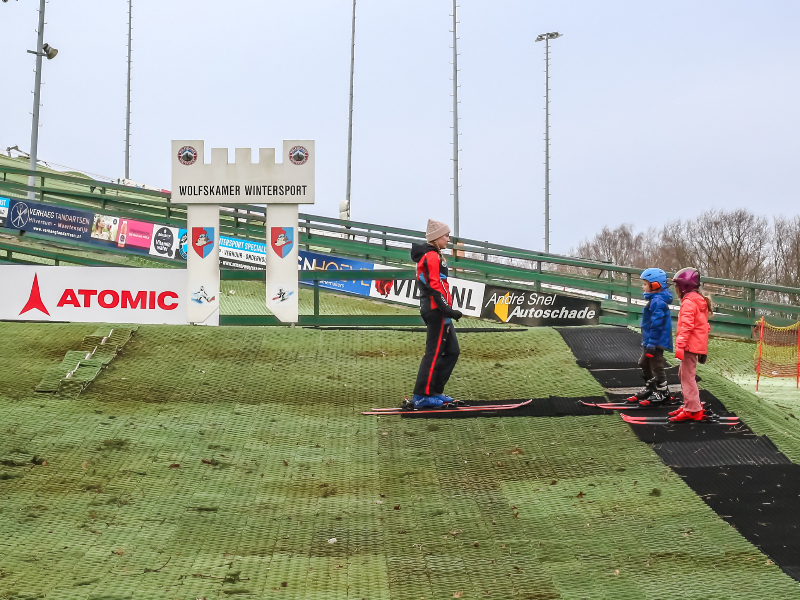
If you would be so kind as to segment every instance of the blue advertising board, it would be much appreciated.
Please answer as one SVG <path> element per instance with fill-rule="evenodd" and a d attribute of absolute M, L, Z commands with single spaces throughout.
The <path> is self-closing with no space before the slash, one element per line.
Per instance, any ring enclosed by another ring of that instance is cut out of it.
<path fill-rule="evenodd" d="M 86 242 L 90 241 L 91 236 L 94 213 L 90 212 L 34 202 L 10 199 L 5 227 L 33 233 Z"/>
<path fill-rule="evenodd" d="M 374 264 L 347 258 L 342 258 L 329 255 L 300 250 L 298 257 L 298 265 L 301 270 L 335 270 L 339 271 L 354 270 L 374 270 Z M 319 283 L 320 287 L 369 297 L 372 280 L 321 280 Z"/>
<path fill-rule="evenodd" d="M 5 226 L 5 222 L 7 217 L 9 204 L 10 204 L 10 199 L 6 197 L 0 197 L 0 227 Z"/>

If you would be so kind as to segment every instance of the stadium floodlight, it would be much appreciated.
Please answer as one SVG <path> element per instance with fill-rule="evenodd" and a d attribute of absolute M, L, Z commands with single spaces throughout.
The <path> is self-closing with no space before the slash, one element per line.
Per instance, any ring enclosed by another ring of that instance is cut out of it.
<path fill-rule="evenodd" d="M 545 253 L 550 253 L 550 213 L 549 186 L 549 80 L 549 41 L 562 36 L 559 32 L 551 32 L 538 35 L 534 42 L 546 41 L 546 54 L 545 58 L 546 66 L 546 93 L 545 97 L 546 101 L 545 144 L 545 211 L 544 215 L 545 225 L 545 233 L 544 237 Z"/>
<path fill-rule="evenodd" d="M 550 33 L 546 33 L 538 35 L 535 41 L 536 42 L 544 41 L 547 40 L 551 39 L 555 39 L 562 36 L 563 35 L 558 32 L 552 32 Z"/>
<path fill-rule="evenodd" d="M 49 44 L 45 43 L 42 48 L 44 55 L 48 60 L 52 60 L 58 54 L 58 50 L 50 46 Z"/>

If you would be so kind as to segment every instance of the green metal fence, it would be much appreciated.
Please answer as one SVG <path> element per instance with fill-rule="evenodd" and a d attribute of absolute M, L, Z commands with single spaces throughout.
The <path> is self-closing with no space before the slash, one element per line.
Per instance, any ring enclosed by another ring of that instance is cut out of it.
<path fill-rule="evenodd" d="M 608 324 L 637 325 L 643 306 L 636 302 L 641 293 L 638 268 L 545 253 L 466 238 L 455 238 L 453 254 L 450 261 L 454 276 L 487 283 L 540 291 L 552 291 L 581 296 L 589 296 L 602 300 L 601 322 Z M 61 173 L 36 171 L 36 186 L 27 186 L 28 169 L 3 165 L 0 160 L 0 194 L 23 199 L 32 190 L 39 201 L 68 207 L 89 209 L 113 216 L 141 219 L 175 227 L 185 227 L 186 206 L 171 204 L 169 193 L 127 187 Z M 409 255 L 410 244 L 424 242 L 424 232 L 369 223 L 300 214 L 299 245 L 304 248 L 404 268 L 412 265 Z M 704 277 L 706 288 L 714 294 L 716 312 L 712 319 L 715 332 L 749 336 L 753 325 L 762 315 L 779 325 L 800 318 L 800 289 L 759 283 Z M 256 205 L 222 205 L 220 213 L 221 234 L 265 241 L 264 208 Z M 393 317 L 374 317 L 386 324 L 396 324 Z M 224 317 L 225 321 L 232 319 L 246 319 L 250 317 Z M 353 315 L 341 319 L 355 320 Z M 264 317 L 251 317 L 255 321 Z"/>

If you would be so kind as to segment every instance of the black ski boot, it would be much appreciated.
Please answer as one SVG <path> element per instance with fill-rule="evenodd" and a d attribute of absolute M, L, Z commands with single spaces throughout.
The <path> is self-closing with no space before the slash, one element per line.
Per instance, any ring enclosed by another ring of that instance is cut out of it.
<path fill-rule="evenodd" d="M 626 399 L 626 402 L 633 404 L 637 404 L 644 400 L 648 399 L 655 391 L 657 386 L 657 384 L 654 377 L 653 379 L 647 381 L 644 387 L 639 390 L 636 394 Z"/>
<path fill-rule="evenodd" d="M 639 403 L 640 406 L 649 407 L 662 405 L 670 401 L 671 398 L 667 383 L 666 381 L 658 384 L 656 388 L 647 399 L 641 400 Z"/>

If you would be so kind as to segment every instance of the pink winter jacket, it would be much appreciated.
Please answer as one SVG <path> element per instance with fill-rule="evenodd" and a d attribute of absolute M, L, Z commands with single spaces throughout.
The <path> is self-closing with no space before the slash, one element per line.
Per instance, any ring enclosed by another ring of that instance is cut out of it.
<path fill-rule="evenodd" d="M 675 346 L 676 351 L 680 349 L 697 354 L 707 354 L 709 334 L 710 330 L 708 305 L 705 298 L 696 291 L 691 291 L 682 298 L 678 322 Z"/>

